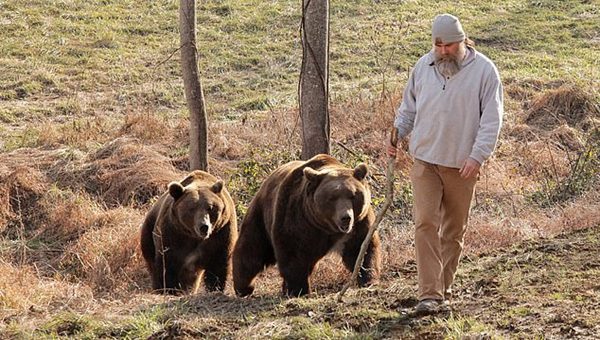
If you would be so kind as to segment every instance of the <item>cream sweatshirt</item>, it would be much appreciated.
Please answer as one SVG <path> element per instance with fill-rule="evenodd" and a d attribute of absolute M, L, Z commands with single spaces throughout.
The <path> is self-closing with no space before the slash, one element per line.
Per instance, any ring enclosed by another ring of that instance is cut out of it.
<path fill-rule="evenodd" d="M 481 164 L 490 157 L 497 143 L 503 115 L 503 91 L 498 71 L 492 61 L 476 50 L 471 49 L 463 62 L 461 70 L 450 78 L 443 77 L 433 63 L 435 57 L 432 51 L 419 59 L 410 76 L 404 92 L 402 102 L 397 111 L 394 126 L 398 129 L 399 137 L 403 138 L 411 134 L 409 148 L 411 155 L 419 160 L 452 168 L 460 168 L 469 156 Z"/>

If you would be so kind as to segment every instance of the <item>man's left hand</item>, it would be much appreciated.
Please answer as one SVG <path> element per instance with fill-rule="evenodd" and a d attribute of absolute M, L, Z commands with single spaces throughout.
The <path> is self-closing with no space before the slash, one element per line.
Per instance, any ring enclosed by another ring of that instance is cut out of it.
<path fill-rule="evenodd" d="M 459 172 L 461 176 L 461 178 L 466 179 L 473 178 L 477 176 L 478 175 L 481 164 L 477 161 L 471 158 L 468 158 L 464 163 Z"/>

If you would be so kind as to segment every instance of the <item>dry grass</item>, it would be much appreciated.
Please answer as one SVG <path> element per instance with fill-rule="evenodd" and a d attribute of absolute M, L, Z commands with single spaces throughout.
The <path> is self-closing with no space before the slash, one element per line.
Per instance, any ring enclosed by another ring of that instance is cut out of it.
<path fill-rule="evenodd" d="M 59 260 L 60 268 L 77 280 L 85 282 L 96 292 L 116 296 L 128 295 L 133 291 L 140 291 L 149 284 L 139 249 L 139 222 L 143 216 L 137 211 L 130 208 L 120 208 L 110 210 L 94 217 L 93 229 L 89 230 L 67 246 Z"/>
<path fill-rule="evenodd" d="M 152 144 L 157 143 L 167 144 L 176 140 L 187 137 L 187 124 L 182 121 L 171 122 L 167 117 L 145 112 L 139 113 L 131 112 L 125 115 L 123 124 L 119 128 L 118 134 L 121 136 L 131 136 L 138 139 Z"/>
<path fill-rule="evenodd" d="M 112 131 L 114 131 L 118 122 L 109 117 L 103 116 L 97 117 L 84 117 L 66 121 L 62 120 L 56 121 L 47 120 L 42 122 L 37 133 L 36 146 L 51 147 L 56 148 L 66 145 L 70 147 L 85 150 L 92 148 L 99 143 L 105 143 L 111 140 Z"/>
<path fill-rule="evenodd" d="M 108 307 L 112 314 L 128 313 L 117 304 L 125 302 L 130 306 L 168 304 L 171 300 L 148 296 L 150 282 L 139 253 L 139 226 L 149 206 L 170 181 L 181 178 L 187 167 L 187 155 L 172 151 L 187 144 L 186 119 L 152 117 L 148 115 L 128 113 L 120 125 L 106 131 L 106 142 L 89 150 L 89 141 L 100 138 L 98 134 L 87 139 L 79 132 L 68 137 L 77 143 L 66 146 L 60 132 L 45 137 L 52 147 L 20 149 L 0 156 L 0 228 L 2 232 L 0 258 L 0 301 L 4 309 L 0 316 L 6 324 L 28 320 L 34 330 L 46 318 L 68 309 L 88 314 L 98 313 Z M 550 169 L 558 178 L 568 176 L 572 157 L 581 150 L 588 137 L 581 124 L 565 121 L 545 129 L 537 125 L 541 120 L 526 124 L 513 117 L 509 119 L 495 156 L 486 165 L 477 186 L 477 193 L 466 241 L 465 256 L 472 256 L 524 240 L 555 235 L 563 231 L 588 227 L 600 223 L 600 210 L 597 184 L 583 196 L 545 210 L 532 204 L 528 197 L 540 187 L 544 174 L 540 169 Z M 250 183 L 259 183 L 278 165 L 297 156 L 301 144 L 297 109 L 267 112 L 236 121 L 222 121 L 210 123 L 210 171 L 226 180 L 233 197 L 242 208 L 251 200 Z M 382 143 L 400 95 L 397 90 L 382 101 L 355 100 L 332 108 L 332 153 L 350 165 L 366 160 L 370 167 L 374 198 L 382 197 L 385 159 Z M 410 294 L 410 287 L 394 284 L 398 275 L 414 275 L 412 224 L 409 219 L 410 199 L 399 194 L 409 185 L 406 175 L 411 160 L 398 160 L 396 205 L 380 227 L 382 242 L 382 279 L 391 294 Z M 313 297 L 327 297 L 338 291 L 349 276 L 337 255 L 330 255 L 319 263 L 312 277 Z M 282 280 L 274 267 L 257 277 L 255 299 L 279 299 Z M 289 333 L 284 326 L 290 323 L 262 322 L 243 330 L 244 334 L 258 337 Z M 226 289 L 225 301 L 205 292 L 198 295 L 203 304 L 217 304 L 211 310 L 237 308 L 230 283 Z M 166 326 L 164 335 L 200 336 L 211 331 L 194 327 L 186 322 Z M 240 167 L 257 165 L 245 173 Z M 591 116 L 579 114 L 578 122 Z M 542 94 L 539 98 L 555 98 Z M 220 327 L 217 319 L 212 327 Z M 591 107 L 580 103 L 578 107 Z M 205 318 L 198 322 L 211 322 Z"/>
<path fill-rule="evenodd" d="M 25 167 L 19 166 L 11 172 L 7 170 L 1 177 L 0 191 L 3 195 L 0 201 L 0 223 L 0 231 L 9 235 L 14 235 L 15 230 L 11 227 L 20 227 L 31 230 L 32 226 L 28 223 L 34 213 L 37 202 L 43 195 L 49 186 L 47 178 L 41 172 Z M 9 223 L 15 221 L 17 225 Z"/>
<path fill-rule="evenodd" d="M 37 319 L 45 319 L 66 309 L 79 309 L 86 310 L 97 303 L 91 290 L 84 285 L 77 283 L 71 283 L 59 277 L 49 278 L 40 275 L 34 266 L 26 265 L 14 265 L 0 260 L 0 269 L 3 274 L 0 277 L 0 319 L 4 325 L 8 325 L 12 323 L 21 324 L 22 328 L 35 327 L 35 325 L 22 325 Z"/>
<path fill-rule="evenodd" d="M 143 145 L 138 140 L 122 137 L 109 143 L 91 155 L 78 173 L 80 183 L 84 183 L 86 190 L 100 195 L 105 203 L 110 206 L 136 204 L 144 204 L 164 191 L 168 183 L 174 179 L 182 176 L 182 172 L 177 171 L 170 163 L 170 159 L 153 148 Z"/>
<path fill-rule="evenodd" d="M 550 130 L 555 127 L 564 124 L 585 128 L 589 128 L 592 120 L 600 118 L 600 108 L 592 94 L 574 85 L 564 85 L 557 89 L 547 91 L 540 96 L 534 99 L 528 111 L 525 121 L 529 124 L 544 130 Z"/>

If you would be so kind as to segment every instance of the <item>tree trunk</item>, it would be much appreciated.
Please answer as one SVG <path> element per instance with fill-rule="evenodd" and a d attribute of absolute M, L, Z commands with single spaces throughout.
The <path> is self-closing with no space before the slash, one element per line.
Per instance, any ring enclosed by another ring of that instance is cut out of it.
<path fill-rule="evenodd" d="M 302 122 L 303 141 L 302 154 L 302 159 L 307 159 L 319 153 L 330 154 L 330 127 L 328 107 L 328 68 L 329 0 L 303 0 L 303 14 L 302 29 L 303 53 L 302 68 L 300 78 L 300 111 Z"/>
<path fill-rule="evenodd" d="M 200 80 L 198 74 L 197 55 L 196 36 L 196 13 L 195 0 L 180 0 L 180 9 L 179 13 L 180 19 L 181 61 L 186 100 L 190 116 L 190 139 L 189 156 L 190 170 L 194 170 L 198 169 L 208 171 L 207 151 L 207 122 L 204 96 Z"/>

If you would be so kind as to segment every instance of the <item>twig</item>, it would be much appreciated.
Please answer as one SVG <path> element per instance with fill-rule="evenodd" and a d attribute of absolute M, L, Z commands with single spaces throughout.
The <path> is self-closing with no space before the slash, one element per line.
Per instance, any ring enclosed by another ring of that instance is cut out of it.
<path fill-rule="evenodd" d="M 358 155 L 353 151 L 346 146 L 342 143 L 338 141 L 336 141 L 337 146 L 338 145 L 351 154 L 356 157 L 358 157 Z"/>
<path fill-rule="evenodd" d="M 155 66 L 154 64 L 154 69 L 158 68 L 160 66 L 170 60 L 183 46 L 180 46 L 171 53 L 167 58 L 162 61 L 158 62 Z"/>

